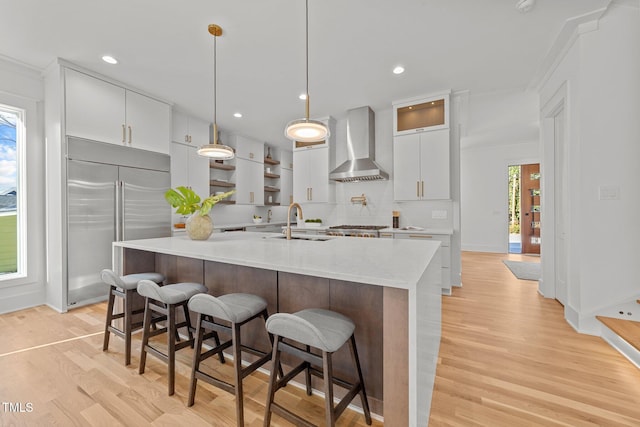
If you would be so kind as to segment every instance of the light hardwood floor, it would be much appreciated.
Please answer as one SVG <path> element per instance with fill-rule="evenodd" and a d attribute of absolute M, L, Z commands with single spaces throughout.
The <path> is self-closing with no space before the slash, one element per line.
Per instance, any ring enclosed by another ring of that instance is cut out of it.
<path fill-rule="evenodd" d="M 564 320 L 560 303 L 542 298 L 536 291 L 536 282 L 516 280 L 500 260 L 505 259 L 535 261 L 539 259 L 515 255 L 463 253 L 463 288 L 455 288 L 451 297 L 443 297 L 443 325 L 441 345 L 429 426 L 640 426 L 640 371 L 599 338 L 577 334 Z M 195 407 L 186 408 L 191 349 L 181 350 L 176 379 L 176 396 L 166 396 L 166 366 L 153 357 L 148 358 L 146 374 L 138 376 L 139 334 L 134 339 L 133 364 L 128 368 L 123 366 L 123 341 L 113 336 L 109 353 L 101 352 L 105 304 L 97 304 L 60 315 L 43 306 L 0 316 L 0 425 L 52 425 L 141 426 L 148 425 L 235 426 L 233 396 L 200 381 Z M 245 417 L 247 426 L 261 426 L 266 392 L 266 377 L 258 372 L 245 380 Z M 288 386 L 280 400 L 300 408 L 315 422 L 322 424 L 324 401 L 317 397 L 308 398 L 299 390 Z M 339 426 L 365 426 L 363 416 L 350 411 L 340 418 Z M 6 412 L 3 402 L 26 405 L 32 404 L 32 412 Z M 218 371 L 223 376 L 230 376 L 230 365 Z M 289 425 L 274 415 L 274 426 Z"/>
<path fill-rule="evenodd" d="M 563 320 L 563 307 L 556 301 L 543 298 L 537 292 L 537 282 L 516 279 L 501 261 L 507 259 L 536 262 L 539 258 L 518 255 L 463 253 L 463 288 L 454 288 L 452 297 L 443 298 L 443 320 L 442 337 L 429 426 L 640 426 L 640 371 L 600 338 L 578 334 Z"/>

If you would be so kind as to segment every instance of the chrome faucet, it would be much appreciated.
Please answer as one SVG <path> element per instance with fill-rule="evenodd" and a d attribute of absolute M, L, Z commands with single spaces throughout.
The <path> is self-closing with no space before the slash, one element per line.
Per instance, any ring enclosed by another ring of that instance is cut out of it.
<path fill-rule="evenodd" d="M 303 215 L 301 206 L 298 203 L 294 202 L 289 205 L 287 215 L 287 219 L 286 238 L 287 240 L 291 240 L 291 211 L 293 207 L 297 207 L 297 215 L 298 219 L 303 219 Z"/>
<path fill-rule="evenodd" d="M 270 223 L 270 221 L 272 217 L 272 211 L 270 208 L 267 212 L 267 223 Z"/>

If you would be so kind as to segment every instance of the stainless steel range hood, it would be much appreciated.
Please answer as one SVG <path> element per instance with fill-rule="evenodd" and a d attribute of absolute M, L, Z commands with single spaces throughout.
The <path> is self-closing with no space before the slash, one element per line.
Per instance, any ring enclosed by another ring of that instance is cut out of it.
<path fill-rule="evenodd" d="M 381 169 L 379 165 L 375 162 L 375 129 L 374 112 L 367 106 L 356 108 L 348 111 L 347 126 L 347 140 L 348 160 L 332 171 L 329 176 L 332 180 L 343 182 L 355 182 L 360 181 L 383 180 L 388 179 L 389 175 Z"/>

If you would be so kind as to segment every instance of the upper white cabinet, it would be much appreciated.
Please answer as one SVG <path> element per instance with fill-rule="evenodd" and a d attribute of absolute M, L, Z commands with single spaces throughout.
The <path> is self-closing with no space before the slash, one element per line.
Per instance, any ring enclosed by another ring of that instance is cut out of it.
<path fill-rule="evenodd" d="M 325 146 L 326 147 L 304 150 L 298 150 L 293 152 L 293 161 L 294 165 L 293 174 L 293 191 L 294 201 L 302 203 L 314 203 L 329 202 L 329 148 Z"/>
<path fill-rule="evenodd" d="M 180 143 L 173 142 L 171 145 L 171 187 L 175 188 L 179 186 L 184 186 L 192 189 L 203 199 L 209 196 L 209 159 L 198 155 L 197 152 L 197 147 Z M 178 221 L 179 215 L 174 214 L 174 223 Z"/>
<path fill-rule="evenodd" d="M 236 204 L 264 205 L 264 174 L 263 163 L 238 157 L 236 160 Z"/>
<path fill-rule="evenodd" d="M 329 180 L 329 166 L 335 160 L 332 146 L 335 140 L 335 120 L 331 117 L 325 117 L 318 120 L 324 123 L 330 129 L 330 137 L 322 141 L 311 143 L 303 143 L 296 141 L 293 142 L 293 201 L 301 203 L 328 203 L 333 196 L 333 186 Z"/>
<path fill-rule="evenodd" d="M 210 140 L 209 135 L 209 123 L 205 121 L 188 115 L 179 111 L 174 110 L 172 116 L 172 141 L 190 144 L 197 146 L 208 144 Z"/>
<path fill-rule="evenodd" d="M 170 150 L 169 142 L 171 113 L 169 105 L 133 91 L 69 68 L 65 68 L 65 118 L 66 134 L 98 141 L 128 146 L 168 154 Z"/>
<path fill-rule="evenodd" d="M 450 152 L 449 129 L 443 129 L 438 131 L 424 132 L 394 137 L 394 200 L 399 201 L 450 199 L 450 171 L 449 164 Z"/>
<path fill-rule="evenodd" d="M 249 138 L 238 135 L 233 136 L 233 141 L 232 145 L 236 148 L 236 157 L 249 160 L 256 161 L 263 163 L 264 147 L 264 143 L 259 141 L 253 140 Z"/>
<path fill-rule="evenodd" d="M 393 102 L 393 130 L 394 136 L 406 135 L 421 132 L 445 129 L 449 128 L 449 92 L 444 93 L 398 101 Z"/>

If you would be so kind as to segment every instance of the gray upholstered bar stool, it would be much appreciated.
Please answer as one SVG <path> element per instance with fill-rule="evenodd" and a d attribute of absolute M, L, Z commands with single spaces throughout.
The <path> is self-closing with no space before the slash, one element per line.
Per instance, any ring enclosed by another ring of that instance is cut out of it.
<path fill-rule="evenodd" d="M 125 339 L 125 365 L 129 365 L 131 361 L 131 338 L 132 332 L 142 326 L 142 322 L 133 323 L 132 319 L 134 315 L 142 313 L 145 309 L 133 309 L 133 298 L 137 291 L 137 285 L 140 280 L 150 280 L 155 283 L 162 284 L 166 277 L 160 273 L 152 272 L 131 274 L 122 276 L 118 276 L 111 269 L 105 269 L 101 271 L 101 278 L 103 282 L 110 286 L 104 336 L 103 351 L 107 351 L 109 346 L 110 332 Z M 113 313 L 116 296 L 123 299 L 123 311 L 119 313 Z M 123 318 L 123 330 L 112 325 L 113 320 Z"/>
<path fill-rule="evenodd" d="M 354 336 L 355 325 L 350 319 L 336 312 L 320 309 L 306 309 L 295 313 L 277 313 L 269 317 L 266 323 L 267 331 L 274 335 L 275 339 L 264 421 L 265 427 L 270 425 L 271 413 L 274 412 L 297 425 L 311 426 L 313 424 L 274 402 L 274 396 L 277 390 L 283 387 L 300 372 L 305 371 L 307 394 L 311 395 L 310 374 L 323 378 L 326 410 L 326 425 L 333 427 L 337 419 L 356 395 L 360 395 L 366 423 L 371 425 L 371 417 Z M 353 384 L 334 377 L 332 369 L 332 354 L 343 346 L 348 340 L 352 358 L 359 379 Z M 280 374 L 279 380 L 277 369 L 281 369 L 280 358 L 282 350 L 304 361 L 285 375 Z M 349 390 L 338 405 L 334 407 L 333 383 Z M 283 338 L 305 345 L 306 351 L 282 340 Z M 311 347 L 322 351 L 322 357 L 311 352 Z M 322 370 L 315 368 L 322 366 Z"/>
<path fill-rule="evenodd" d="M 175 387 L 175 352 L 187 346 L 193 347 L 193 334 L 187 305 L 190 298 L 194 295 L 208 291 L 204 285 L 197 283 L 179 283 L 167 285 L 161 287 L 152 281 L 146 280 L 140 280 L 137 289 L 139 294 L 145 298 L 145 302 L 143 332 L 139 370 L 140 374 L 144 374 L 147 352 L 167 363 L 168 367 L 168 395 L 173 395 Z M 149 344 L 149 338 L 167 332 L 167 354 Z M 166 316 L 166 327 L 151 331 L 152 317 L 152 312 Z M 176 343 L 177 332 L 180 327 L 186 327 L 188 332 L 189 340 Z M 176 308 L 182 306 L 184 310 L 185 321 L 176 323 Z"/>
<path fill-rule="evenodd" d="M 192 366 L 188 406 L 192 406 L 194 402 L 197 382 L 198 378 L 236 395 L 236 404 L 237 426 L 244 426 L 243 401 L 243 379 L 265 363 L 270 359 L 270 353 L 266 353 L 242 344 L 241 339 L 241 326 L 261 316 L 265 321 L 268 317 L 267 302 L 262 298 L 255 295 L 239 293 L 235 293 L 217 297 L 207 294 L 199 294 L 192 297 L 189 302 L 189 309 L 198 314 L 196 330 L 195 348 Z M 234 385 L 211 376 L 200 370 L 200 362 L 218 353 L 221 363 L 225 363 L 222 351 L 232 346 L 232 352 L 234 359 Z M 246 367 L 242 367 L 242 351 L 258 356 L 259 358 Z M 201 353 L 203 339 L 214 338 L 217 347 Z M 218 337 L 217 332 L 225 333 L 231 337 L 221 345 Z M 221 324 L 220 320 L 231 325 Z M 269 335 L 272 344 L 274 339 Z"/>

